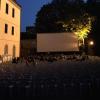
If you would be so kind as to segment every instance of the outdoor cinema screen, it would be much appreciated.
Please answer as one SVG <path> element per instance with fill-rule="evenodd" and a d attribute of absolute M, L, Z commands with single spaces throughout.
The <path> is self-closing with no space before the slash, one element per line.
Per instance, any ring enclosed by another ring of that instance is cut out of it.
<path fill-rule="evenodd" d="M 78 40 L 74 33 L 38 33 L 37 36 L 37 52 L 69 52 L 72 51 L 70 52 L 75 51 L 79 51 L 78 48 Z"/>

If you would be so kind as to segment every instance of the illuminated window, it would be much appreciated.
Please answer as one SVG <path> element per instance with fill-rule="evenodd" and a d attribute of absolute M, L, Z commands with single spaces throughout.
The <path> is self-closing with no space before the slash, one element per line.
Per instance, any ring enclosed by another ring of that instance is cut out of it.
<path fill-rule="evenodd" d="M 8 53 L 8 45 L 6 44 L 4 48 L 4 55 L 7 55 Z"/>
<path fill-rule="evenodd" d="M 8 33 L 8 24 L 5 24 L 5 33 Z"/>
<path fill-rule="evenodd" d="M 8 14 L 9 10 L 9 6 L 6 2 L 6 14 Z"/>
<path fill-rule="evenodd" d="M 15 15 L 15 9 L 13 7 L 12 12 L 12 16 L 14 19 Z"/>
<path fill-rule="evenodd" d="M 14 44 L 13 49 L 13 55 L 11 56 L 16 57 L 16 48 Z"/>
<path fill-rule="evenodd" d="M 12 35 L 14 35 L 14 27 L 12 25 Z"/>

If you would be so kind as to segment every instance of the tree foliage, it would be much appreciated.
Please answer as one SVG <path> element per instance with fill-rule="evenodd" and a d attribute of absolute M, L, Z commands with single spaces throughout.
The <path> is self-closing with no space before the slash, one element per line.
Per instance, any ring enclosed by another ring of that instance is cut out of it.
<path fill-rule="evenodd" d="M 67 21 L 61 22 L 63 23 L 63 27 L 64 27 L 66 31 L 70 31 L 75 33 L 78 38 L 78 40 L 85 40 L 83 39 L 87 38 L 89 32 L 90 33 L 92 25 L 93 20 L 94 22 L 94 17 L 89 15 L 88 13 L 83 13 L 82 15 L 78 17 L 78 16 L 68 19 L 70 20 L 66 22 Z"/>
<path fill-rule="evenodd" d="M 48 5 L 44 5 L 38 13 L 37 15 L 36 24 L 35 23 L 37 32 L 53 32 L 54 31 L 55 32 L 56 31 L 58 27 L 56 25 L 57 20 L 59 15 L 58 14 L 57 8 L 56 10 L 55 7 L 53 5 L 49 4 Z"/>
<path fill-rule="evenodd" d="M 71 32 L 75 32 L 78 37 L 78 39 L 82 39 L 84 37 L 84 38 L 87 37 L 87 33 L 91 30 L 92 17 L 88 14 L 84 8 L 84 4 L 83 0 L 53 0 L 51 4 L 44 5 L 38 13 L 37 16 L 35 25 L 36 27 L 36 31 L 39 32 L 66 32 L 64 31 Z M 84 31 L 84 35 L 83 34 Z"/>

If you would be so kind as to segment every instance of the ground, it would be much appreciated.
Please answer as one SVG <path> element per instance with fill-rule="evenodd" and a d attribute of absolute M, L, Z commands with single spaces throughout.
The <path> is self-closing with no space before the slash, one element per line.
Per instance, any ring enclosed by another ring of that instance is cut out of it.
<path fill-rule="evenodd" d="M 4 98 L 6 94 L 9 97 L 17 96 L 18 97 L 22 96 L 27 98 L 28 97 L 49 96 L 53 97 L 53 96 L 57 97 L 61 96 L 71 98 L 73 98 L 68 100 L 72 100 L 75 98 L 80 100 L 80 98 L 84 98 L 84 100 L 85 100 L 87 95 L 89 98 L 94 95 L 99 96 L 100 89 L 100 58 L 96 57 L 90 57 L 90 59 L 85 61 L 70 61 L 72 60 L 66 61 L 47 62 L 39 62 L 35 65 L 34 65 L 31 63 L 27 65 L 23 62 L 24 63 L 12 64 L 13 63 L 1 64 L 0 67 L 0 96 L 4 96 Z M 4 91 L 6 92 L 1 92 Z M 99 92 L 97 92 L 98 90 Z M 7 90 L 9 91 L 6 91 Z"/>

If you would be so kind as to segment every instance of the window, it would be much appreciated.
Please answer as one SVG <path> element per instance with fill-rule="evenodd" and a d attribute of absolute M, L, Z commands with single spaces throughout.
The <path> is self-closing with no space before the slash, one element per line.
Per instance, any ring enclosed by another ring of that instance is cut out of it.
<path fill-rule="evenodd" d="M 12 12 L 12 16 L 14 19 L 15 15 L 15 9 L 13 7 Z"/>
<path fill-rule="evenodd" d="M 8 45 L 6 44 L 4 48 L 4 55 L 7 55 L 8 53 Z"/>
<path fill-rule="evenodd" d="M 5 24 L 5 33 L 8 33 L 8 24 Z"/>
<path fill-rule="evenodd" d="M 14 35 L 14 27 L 12 25 L 12 35 Z"/>
<path fill-rule="evenodd" d="M 12 35 L 14 35 L 14 27 L 12 25 Z"/>
<path fill-rule="evenodd" d="M 0 10 L 1 8 L 1 0 L 0 1 Z"/>
<path fill-rule="evenodd" d="M 8 14 L 9 6 L 6 2 L 6 14 Z"/>
<path fill-rule="evenodd" d="M 13 55 L 11 56 L 16 57 L 16 48 L 14 44 L 13 47 L 13 52 L 12 50 Z"/>

